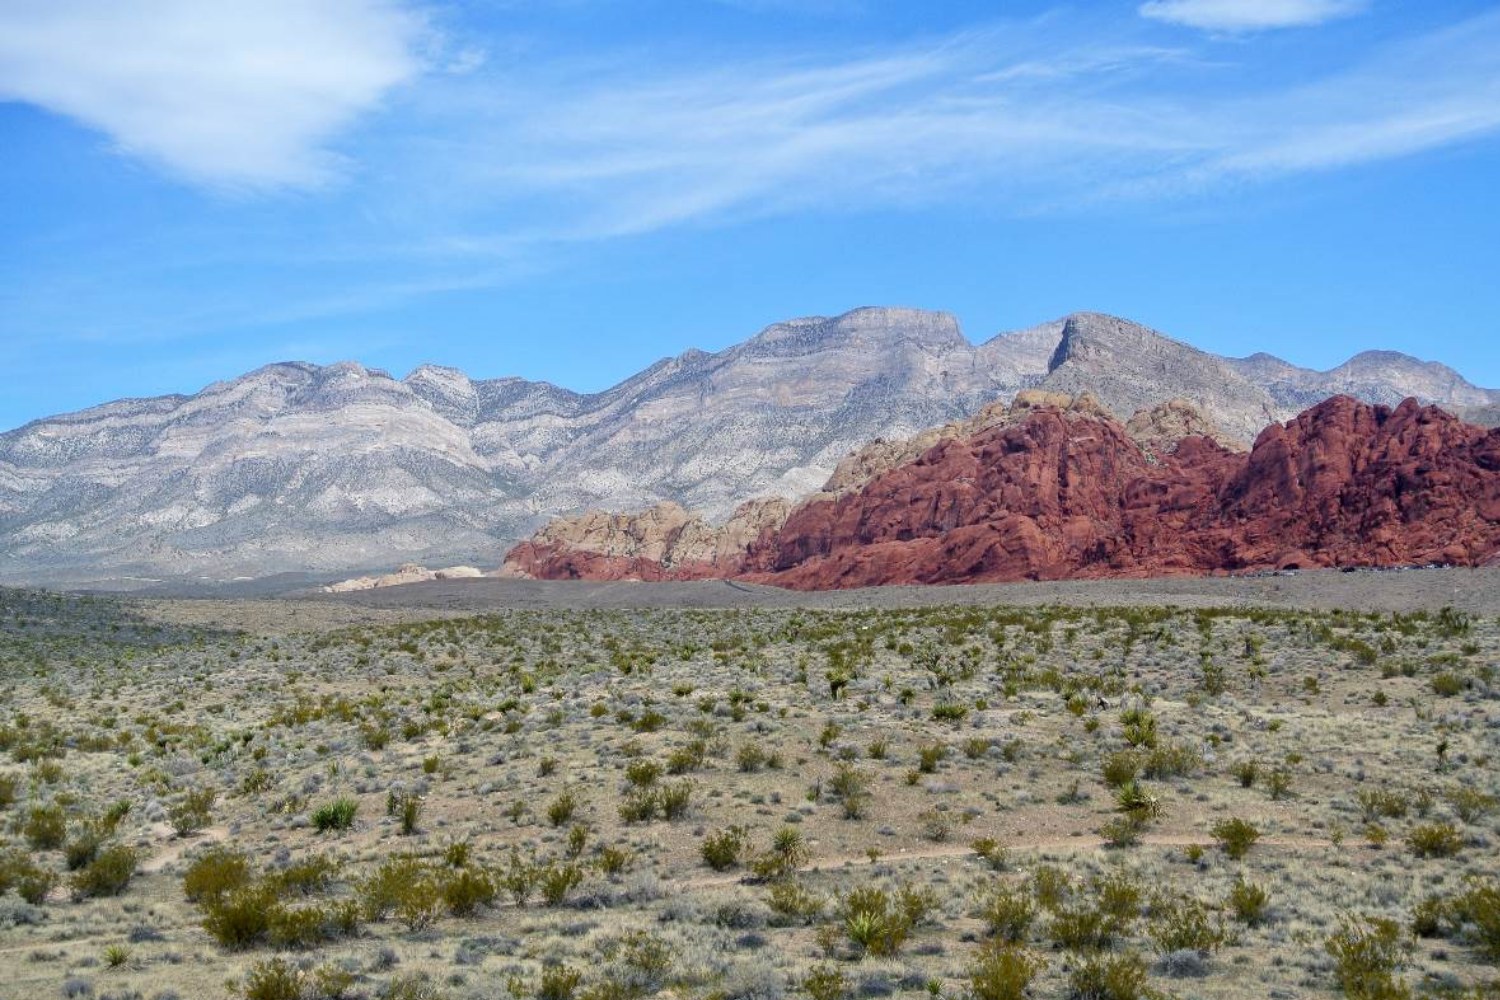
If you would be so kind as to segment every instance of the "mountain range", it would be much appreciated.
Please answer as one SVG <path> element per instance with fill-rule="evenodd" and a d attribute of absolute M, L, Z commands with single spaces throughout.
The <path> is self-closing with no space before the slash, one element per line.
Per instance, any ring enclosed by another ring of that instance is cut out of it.
<path fill-rule="evenodd" d="M 818 490 L 841 460 L 869 442 L 903 439 L 1029 389 L 1089 394 L 1120 419 L 1171 399 L 1188 399 L 1227 447 L 1245 449 L 1266 424 L 1289 419 L 1312 403 L 1338 393 L 1390 406 L 1409 396 L 1490 423 L 1500 410 L 1500 392 L 1472 386 L 1449 367 L 1387 352 L 1367 352 L 1328 372 L 1314 372 L 1262 354 L 1243 359 L 1218 357 L 1119 318 L 1084 312 L 972 345 L 947 313 L 870 307 L 835 317 L 782 322 L 720 353 L 693 350 L 658 362 L 607 391 L 588 395 L 518 378 L 476 380 L 453 368 L 424 365 L 402 379 L 353 363 L 272 365 L 192 394 L 119 401 L 34 422 L 0 436 L 0 582 L 81 583 L 130 580 L 253 578 L 292 572 L 327 578 L 407 562 L 497 564 L 508 548 L 554 516 L 595 508 L 626 511 L 669 500 L 722 522 L 746 496 L 800 497 Z"/>

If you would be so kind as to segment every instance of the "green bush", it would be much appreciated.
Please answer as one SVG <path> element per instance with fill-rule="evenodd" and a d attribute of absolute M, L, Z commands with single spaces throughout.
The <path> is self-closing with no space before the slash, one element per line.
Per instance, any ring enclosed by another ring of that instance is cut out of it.
<path fill-rule="evenodd" d="M 251 968 L 240 985 L 239 992 L 247 1000 L 304 1000 L 305 975 L 294 965 L 278 957 L 258 963 Z"/>
<path fill-rule="evenodd" d="M 1020 888 L 997 885 L 982 897 L 980 903 L 980 917 L 986 924 L 989 934 L 1006 942 L 1020 942 L 1025 940 L 1036 915 L 1035 905 L 1030 895 Z"/>
<path fill-rule="evenodd" d="M 52 804 L 31 807 L 20 831 L 34 850 L 55 850 L 63 846 L 66 836 L 66 818 L 62 805 Z"/>
<path fill-rule="evenodd" d="M 348 830 L 353 826 L 359 803 L 348 797 L 340 797 L 332 802 L 322 805 L 311 814 L 311 821 L 316 830 L 320 832 Z"/>
<path fill-rule="evenodd" d="M 1393 921 L 1381 918 L 1346 917 L 1342 918 L 1340 930 L 1325 940 L 1325 949 L 1333 958 L 1340 987 L 1350 1000 L 1400 1000 L 1410 996 L 1409 988 L 1395 978 L 1395 973 L 1402 963 L 1406 945 L 1398 925 Z"/>
<path fill-rule="evenodd" d="M 1230 858 L 1238 860 L 1244 857 L 1261 835 L 1257 827 L 1242 818 L 1234 817 L 1217 822 L 1211 829 L 1211 834 Z"/>
<path fill-rule="evenodd" d="M 1069 976 L 1069 1000 L 1147 1000 L 1161 996 L 1149 986 L 1146 965 L 1142 957 L 1134 952 L 1116 955 L 1090 955 L 1081 960 Z"/>
<path fill-rule="evenodd" d="M 1136 781 L 1142 767 L 1141 754 L 1132 750 L 1121 750 L 1106 757 L 1102 765 L 1102 777 L 1106 786 L 1113 788 L 1123 787 Z"/>
<path fill-rule="evenodd" d="M 848 979 L 836 968 L 829 966 L 820 966 L 813 969 L 801 982 L 801 990 L 814 1000 L 842 1000 L 849 995 L 850 987 Z"/>
<path fill-rule="evenodd" d="M 541 869 L 537 882 L 540 892 L 545 903 L 550 906 L 561 906 L 566 900 L 567 895 L 583 881 L 584 872 L 578 865 L 570 864 L 551 864 Z"/>
<path fill-rule="evenodd" d="M 1205 954 L 1218 950 L 1225 938 L 1222 926 L 1209 918 L 1208 912 L 1201 902 L 1190 898 L 1174 900 L 1159 900 L 1153 905 L 1152 918 L 1148 933 L 1158 951 L 1163 954 L 1186 950 L 1190 950 Z"/>
<path fill-rule="evenodd" d="M 682 818 L 687 814 L 694 789 L 692 781 L 684 781 L 666 784 L 661 787 L 658 805 L 665 820 L 674 821 Z"/>
<path fill-rule="evenodd" d="M 1447 822 L 1418 825 L 1408 833 L 1407 841 L 1410 848 L 1415 855 L 1421 858 L 1437 857 L 1444 858 L 1456 855 L 1463 847 L 1463 836 L 1455 825 Z"/>
<path fill-rule="evenodd" d="M 578 801 L 575 795 L 570 791 L 564 791 L 553 800 L 548 806 L 546 812 L 549 823 L 554 827 L 560 827 L 571 821 L 578 809 Z"/>
<path fill-rule="evenodd" d="M 1048 935 L 1057 947 L 1078 951 L 1093 951 L 1107 949 L 1113 944 L 1120 931 L 1118 923 L 1102 910 L 1083 902 L 1061 906 L 1055 909 L 1047 930 Z"/>
<path fill-rule="evenodd" d="M 115 845 L 100 850 L 95 858 L 71 877 L 70 884 L 74 897 L 80 899 L 119 895 L 127 888 L 136 870 L 138 857 L 134 849 L 121 845 Z"/>
<path fill-rule="evenodd" d="M 707 835 L 700 846 L 700 853 L 705 863 L 715 871 L 727 871 L 738 866 L 749 847 L 748 831 L 742 826 L 732 826 Z"/>
<path fill-rule="evenodd" d="M 249 859 L 242 853 L 223 846 L 213 846 L 191 862 L 183 876 L 183 889 L 185 897 L 190 902 L 203 903 L 219 899 L 229 893 L 248 885 L 253 877 Z"/>
<path fill-rule="evenodd" d="M 581 972 L 568 966 L 558 965 L 550 965 L 543 968 L 536 993 L 537 1000 L 573 1000 L 581 983 L 583 977 Z"/>
<path fill-rule="evenodd" d="M 1500 881 L 1491 879 L 1486 881 L 1474 881 L 1454 902 L 1452 908 L 1454 913 L 1472 933 L 1476 944 L 1487 960 L 1493 963 L 1500 962 Z"/>
<path fill-rule="evenodd" d="M 212 809 L 217 797 L 216 790 L 205 785 L 186 790 L 180 800 L 168 809 L 168 820 L 179 837 L 188 836 L 210 825 L 212 818 Z"/>
<path fill-rule="evenodd" d="M 1265 888 L 1259 885 L 1247 882 L 1241 876 L 1231 888 L 1226 899 L 1226 903 L 1236 920 L 1249 926 L 1257 926 L 1265 922 L 1268 916 L 1269 894 Z"/>
<path fill-rule="evenodd" d="M 461 868 L 445 874 L 440 882 L 440 890 L 444 905 L 453 916 L 466 917 L 475 913 L 480 906 L 492 906 L 498 894 L 498 889 L 491 877 L 485 873 L 468 868 Z"/>
<path fill-rule="evenodd" d="M 847 937 L 863 955 L 888 956 L 897 954 L 907 938 L 913 926 L 913 921 L 907 909 L 895 904 L 887 892 L 877 887 L 861 887 L 850 891 L 841 901 L 840 912 Z"/>
<path fill-rule="evenodd" d="M 254 947 L 263 942 L 268 932 L 272 915 L 280 907 L 274 889 L 265 885 L 248 884 L 243 887 L 229 891 L 222 896 L 207 898 L 204 904 L 204 928 L 217 943 L 230 950 L 243 950 Z"/>
<path fill-rule="evenodd" d="M 967 1000 L 1023 1000 L 1030 996 L 1030 987 L 1035 977 L 1047 966 L 1045 961 L 1029 951 L 1008 943 L 995 943 L 983 948 L 968 971 L 969 987 Z"/>

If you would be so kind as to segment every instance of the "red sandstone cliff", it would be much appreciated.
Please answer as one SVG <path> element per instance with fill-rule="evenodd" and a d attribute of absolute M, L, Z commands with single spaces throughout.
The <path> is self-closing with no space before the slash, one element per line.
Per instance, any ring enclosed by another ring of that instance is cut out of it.
<path fill-rule="evenodd" d="M 1500 433 L 1465 424 L 1444 411 L 1408 401 L 1393 409 L 1335 396 L 1285 424 L 1266 428 L 1248 455 L 1231 452 L 1203 435 L 1185 437 L 1173 450 L 1143 447 L 1136 434 L 1095 407 L 1041 405 L 965 436 L 947 436 L 915 458 L 870 476 L 850 492 L 817 495 L 791 512 L 779 529 L 770 523 L 715 560 L 673 565 L 526 543 L 506 563 L 518 571 L 545 577 L 672 579 L 735 576 L 803 590 L 903 583 L 938 583 L 1191 574 L 1297 567 L 1485 562 L 1500 555 Z"/>

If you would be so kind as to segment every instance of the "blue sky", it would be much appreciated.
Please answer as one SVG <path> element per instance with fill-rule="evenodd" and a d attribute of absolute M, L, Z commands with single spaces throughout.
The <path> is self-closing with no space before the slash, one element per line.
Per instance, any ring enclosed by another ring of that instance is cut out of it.
<path fill-rule="evenodd" d="M 274 360 L 357 360 L 401 374 L 428 360 L 489 377 L 515 374 L 594 391 L 685 348 L 720 349 L 777 320 L 883 303 L 951 310 L 974 341 L 1078 310 L 1115 312 L 1222 354 L 1266 350 L 1323 369 L 1364 348 L 1392 348 L 1452 364 L 1476 383 L 1500 387 L 1500 12 L 1495 4 L 1382 0 L 1160 0 L 1074 4 L 888 0 L 275 0 L 205 5 L 197 0 L 9 0 L 0 7 L 0 293 L 0 428 L 121 396 L 187 391 Z"/>

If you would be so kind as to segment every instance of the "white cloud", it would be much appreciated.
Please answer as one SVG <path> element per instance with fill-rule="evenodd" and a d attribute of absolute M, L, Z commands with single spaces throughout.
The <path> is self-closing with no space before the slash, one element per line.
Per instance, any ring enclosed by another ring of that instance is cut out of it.
<path fill-rule="evenodd" d="M 1142 16 L 1210 31 L 1236 33 L 1281 28 L 1312 26 L 1362 12 L 1368 5 L 1368 0 L 1149 0 L 1137 9 Z"/>
<path fill-rule="evenodd" d="M 197 183 L 230 187 L 312 186 L 329 179 L 339 162 L 326 145 L 340 129 L 376 105 L 387 91 L 418 74 L 420 67 L 416 50 L 424 30 L 423 20 L 389 0 L 8 0 L 0 5 L 0 98 L 36 104 L 108 134 L 121 152 L 149 161 Z"/>
<path fill-rule="evenodd" d="M 442 202 L 428 217 L 435 235 L 422 245 L 439 254 L 513 253 L 518 241 L 585 240 L 810 211 L 867 210 L 945 202 L 1010 214 L 1065 211 L 1106 200 L 1196 197 L 1241 183 L 1391 159 L 1500 133 L 1500 19 L 1498 12 L 1362 54 L 1350 67 L 1299 74 L 1302 83 L 1245 87 L 1243 65 L 1199 62 L 1188 52 L 1117 42 L 1064 41 L 1020 24 L 840 59 L 728 62 L 712 68 L 652 65 L 627 59 L 608 64 L 512 67 L 474 79 L 451 80 L 425 96 L 418 112 L 429 124 L 404 152 L 403 188 Z"/>

